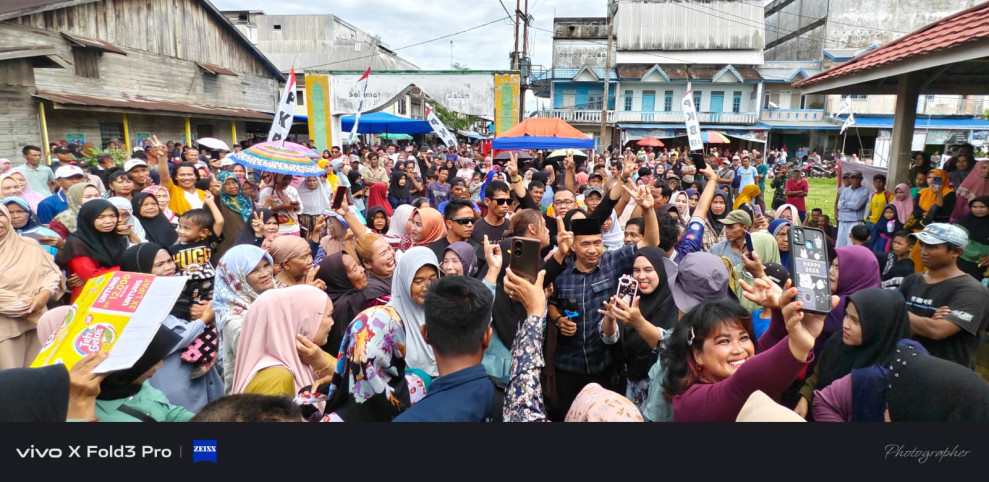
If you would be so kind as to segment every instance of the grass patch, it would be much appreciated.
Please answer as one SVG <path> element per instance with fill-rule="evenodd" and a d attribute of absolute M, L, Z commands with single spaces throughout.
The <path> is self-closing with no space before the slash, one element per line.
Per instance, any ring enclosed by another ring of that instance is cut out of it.
<path fill-rule="evenodd" d="M 833 207 L 837 194 L 836 178 L 806 178 L 808 182 L 809 190 L 806 200 L 806 206 L 808 211 L 816 207 L 821 208 L 825 214 L 830 215 L 834 224 L 835 215 Z M 768 207 L 771 203 L 774 191 L 767 180 L 767 191 L 765 198 Z"/>

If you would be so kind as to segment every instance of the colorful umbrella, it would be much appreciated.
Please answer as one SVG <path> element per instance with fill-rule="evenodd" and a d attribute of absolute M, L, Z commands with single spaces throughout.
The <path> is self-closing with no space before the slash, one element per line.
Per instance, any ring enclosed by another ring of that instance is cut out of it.
<path fill-rule="evenodd" d="M 635 143 L 640 146 L 657 147 L 664 147 L 664 143 L 660 140 L 655 138 L 643 138 Z"/>
<path fill-rule="evenodd" d="M 263 171 L 292 175 L 307 176 L 324 174 L 324 170 L 315 163 L 311 156 L 313 151 L 305 146 L 289 142 L 276 141 L 256 144 L 231 156 L 237 163 L 249 167 Z"/>
<path fill-rule="evenodd" d="M 717 131 L 706 131 L 702 133 L 702 138 L 703 142 L 713 144 L 726 144 L 730 143 L 729 138 L 723 134 Z"/>

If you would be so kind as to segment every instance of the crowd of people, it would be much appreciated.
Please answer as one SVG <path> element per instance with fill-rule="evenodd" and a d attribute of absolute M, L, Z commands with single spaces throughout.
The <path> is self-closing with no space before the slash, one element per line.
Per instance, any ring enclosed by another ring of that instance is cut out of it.
<path fill-rule="evenodd" d="M 685 148 L 621 149 L 553 157 L 545 152 L 513 151 L 497 162 L 474 146 L 358 145 L 325 149 L 316 162 L 325 172 L 308 178 L 247 169 L 225 151 L 179 147 L 153 138 L 119 166 L 106 156 L 90 167 L 58 148 L 56 163 L 46 164 L 39 146 L 23 147 L 24 165 L 0 162 L 0 419 L 30 421 L 653 421 L 807 420 L 812 421 L 989 421 L 989 386 L 974 370 L 989 317 L 989 162 L 972 163 L 972 153 L 961 150 L 933 169 L 920 153 L 906 181 L 889 192 L 881 174 L 867 188 L 861 171 L 844 172 L 833 206 L 808 206 L 805 173 L 786 162 L 786 151 L 729 150 L 690 154 Z M 185 286 L 143 355 L 130 369 L 99 375 L 92 373 L 107 355 L 90 355 L 71 367 L 27 368 L 60 326 L 88 280 L 116 270 L 186 278 Z M 830 268 L 818 287 L 831 293 L 831 309 L 808 311 L 798 289 L 815 287 L 806 273 L 796 272 L 790 231 L 800 227 L 823 231 Z M 538 271 L 512 260 L 525 254 L 517 239 L 538 247 Z"/>

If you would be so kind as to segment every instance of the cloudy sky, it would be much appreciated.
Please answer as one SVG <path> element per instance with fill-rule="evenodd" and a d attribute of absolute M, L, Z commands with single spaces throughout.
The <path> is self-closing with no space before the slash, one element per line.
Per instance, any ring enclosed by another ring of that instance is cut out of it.
<path fill-rule="evenodd" d="M 427 0 L 414 2 L 409 0 L 337 0 L 325 3 L 308 0 L 283 0 L 279 2 L 268 0 L 211 0 L 220 10 L 262 10 L 267 14 L 334 14 L 351 24 L 373 35 L 380 35 L 382 41 L 403 57 L 424 69 L 437 70 L 450 68 L 451 48 L 449 41 L 453 40 L 453 61 L 478 70 L 506 69 L 510 67 L 509 54 L 514 48 L 514 22 L 507 19 L 506 9 L 514 14 L 516 0 L 501 0 L 506 8 L 497 0 Z M 529 0 L 529 13 L 534 18 L 529 35 L 529 49 L 534 65 L 550 66 L 552 43 L 551 31 L 554 17 L 606 16 L 606 0 Z M 451 37 L 408 48 L 401 48 L 492 22 L 492 24 Z"/>

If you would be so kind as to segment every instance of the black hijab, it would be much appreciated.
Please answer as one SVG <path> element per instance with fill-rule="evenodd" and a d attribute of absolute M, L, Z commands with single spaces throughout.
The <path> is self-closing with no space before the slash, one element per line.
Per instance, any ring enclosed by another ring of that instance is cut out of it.
<path fill-rule="evenodd" d="M 104 268 L 119 266 L 119 258 L 128 245 L 127 238 L 113 231 L 105 233 L 98 231 L 94 225 L 95 220 L 107 209 L 111 210 L 117 218 L 117 208 L 107 200 L 97 199 L 88 201 L 80 208 L 77 218 L 77 230 L 67 240 L 65 246 L 59 253 L 60 262 L 66 266 L 71 259 L 81 256 L 94 259 Z"/>
<path fill-rule="evenodd" d="M 827 340 L 821 354 L 817 388 L 822 390 L 836 380 L 850 373 L 854 369 L 864 368 L 876 364 L 885 365 L 900 340 L 911 336 L 911 329 L 905 300 L 899 291 L 876 288 L 872 288 L 856 292 L 847 298 L 856 308 L 861 325 L 862 344 L 858 346 L 848 346 L 843 341 L 842 330 L 837 331 Z"/>
<path fill-rule="evenodd" d="M 155 243 L 148 242 L 135 245 L 130 247 L 124 251 L 120 258 L 120 270 L 147 274 L 151 274 L 151 270 L 153 266 L 155 258 L 159 252 L 165 248 Z M 171 309 L 170 314 L 180 319 L 185 320 L 189 319 L 192 302 L 192 297 L 184 289 Z"/>
<path fill-rule="evenodd" d="M 724 226 L 720 221 L 725 218 L 730 211 L 731 204 L 726 193 L 721 189 L 715 191 L 714 197 L 721 196 L 725 203 L 725 211 L 720 215 L 716 215 L 713 213 L 713 209 L 709 208 L 707 216 L 708 223 L 716 235 L 720 236 L 723 232 Z M 713 197 L 712 202 L 713 204 Z"/>
<path fill-rule="evenodd" d="M 989 245 L 989 215 L 982 217 L 978 217 L 970 212 L 956 222 L 957 224 L 965 228 L 968 232 L 970 241 L 974 241 L 983 244 Z M 969 207 L 976 201 L 980 202 L 989 207 L 989 196 L 981 196 L 973 199 L 969 203 Z"/>
<path fill-rule="evenodd" d="M 366 217 L 367 224 L 366 225 L 369 230 L 375 233 L 383 235 L 387 233 L 390 225 L 390 221 L 389 217 L 382 206 L 373 206 L 368 209 Z M 377 212 L 381 212 L 385 214 L 385 218 L 386 224 L 385 228 L 380 232 L 374 228 L 374 217 Z"/>
<path fill-rule="evenodd" d="M 167 218 L 160 210 L 156 216 L 149 218 L 145 217 L 140 214 L 141 207 L 145 199 L 150 198 L 154 200 L 157 208 L 158 199 L 150 193 L 138 192 L 133 195 L 132 203 L 133 213 L 141 224 L 145 231 L 147 240 L 161 246 L 171 246 L 175 244 L 177 240 L 177 232 L 174 226 L 169 222 Z"/>
<path fill-rule="evenodd" d="M 334 323 L 329 334 L 327 344 L 325 345 L 327 352 L 335 356 L 339 352 L 340 344 L 349 325 L 356 315 L 364 309 L 366 301 L 363 290 L 357 290 L 349 280 L 343 260 L 344 252 L 339 252 L 327 256 L 319 263 L 316 278 L 322 280 L 326 285 L 326 291 L 333 303 L 333 311 L 332 316 Z"/>
<path fill-rule="evenodd" d="M 639 249 L 636 253 L 636 257 L 644 257 L 656 270 L 659 280 L 657 288 L 652 293 L 639 295 L 639 309 L 645 319 L 653 325 L 668 330 L 674 327 L 678 319 L 678 311 L 673 300 L 667 277 L 663 260 L 665 254 L 659 247 L 646 247 Z M 648 345 L 635 329 L 619 323 L 623 352 L 627 369 L 627 375 L 629 379 L 635 381 L 647 378 L 648 372 L 657 360 L 658 352 Z"/>
<path fill-rule="evenodd" d="M 160 325 L 154 337 L 143 354 L 131 368 L 110 373 L 100 384 L 100 394 L 96 397 L 101 400 L 115 400 L 130 397 L 140 391 L 142 385 L 134 383 L 138 378 L 167 356 L 182 338 L 164 325 Z"/>
<path fill-rule="evenodd" d="M 407 200 L 411 195 L 410 188 L 410 184 L 407 178 L 405 186 L 400 186 L 398 183 L 399 179 L 408 177 L 404 171 L 395 169 L 391 174 L 390 183 L 388 189 L 388 195 L 395 198 L 401 203 Z"/>
<path fill-rule="evenodd" d="M 238 235 L 233 245 L 235 246 L 244 244 L 251 245 L 256 245 L 255 242 L 256 238 L 252 224 L 253 216 L 252 219 L 245 223 L 241 231 Z M 264 208 L 262 208 L 255 211 L 256 213 L 260 213 L 262 217 L 262 222 L 266 223 L 276 215 L 274 211 Z"/>
<path fill-rule="evenodd" d="M 969 368 L 947 360 L 901 348 L 892 358 L 892 368 L 887 379 L 889 384 L 886 399 L 891 421 L 928 422 L 989 422 L 989 386 L 984 379 Z"/>
<path fill-rule="evenodd" d="M 69 390 L 70 386 L 68 372 L 64 364 L 59 364 L 37 368 L 19 368 L 0 370 L 0 422 L 65 422 L 69 400 Z"/>

